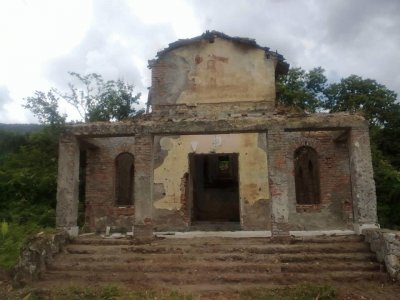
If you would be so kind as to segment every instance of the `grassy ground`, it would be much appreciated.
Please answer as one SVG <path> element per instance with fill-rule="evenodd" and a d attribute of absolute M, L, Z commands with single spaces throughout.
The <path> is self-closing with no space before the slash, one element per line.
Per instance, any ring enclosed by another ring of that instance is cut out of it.
<path fill-rule="evenodd" d="M 44 229 L 35 224 L 25 224 L 23 225 L 15 223 L 8 223 L 4 222 L 0 222 L 0 269 L 6 270 L 10 270 L 17 263 L 22 247 L 26 244 L 27 240 L 35 234 L 41 231 L 49 232 L 53 232 L 55 229 Z"/>
<path fill-rule="evenodd" d="M 79 287 L 73 286 L 61 289 L 45 290 L 37 290 L 26 288 L 17 290 L 13 290 L 10 285 L 0 282 L 0 300 L 10 300 L 14 299 L 33 300 L 76 300 L 80 299 L 91 300 L 176 300 L 220 299 L 257 300 L 392 300 L 397 300 L 400 293 L 400 284 L 371 285 L 367 283 L 361 284 L 351 284 L 339 286 L 327 285 L 318 285 L 308 284 L 276 289 L 265 289 L 247 290 L 239 292 L 233 292 L 229 294 L 208 293 L 207 295 L 198 295 L 184 294 L 179 292 L 167 290 L 131 290 L 114 286 L 88 287 Z"/>

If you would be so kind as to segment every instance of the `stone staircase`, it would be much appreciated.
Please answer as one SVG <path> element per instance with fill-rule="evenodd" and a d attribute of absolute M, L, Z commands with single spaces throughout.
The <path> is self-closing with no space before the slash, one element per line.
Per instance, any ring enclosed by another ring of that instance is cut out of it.
<path fill-rule="evenodd" d="M 377 262 L 375 256 L 360 236 L 351 235 L 347 236 L 329 236 L 301 238 L 293 238 L 285 242 L 278 242 L 268 238 L 250 237 L 235 238 L 217 237 L 171 238 L 156 239 L 150 244 L 137 244 L 131 239 L 105 239 L 98 237 L 79 237 L 65 247 L 64 252 L 59 254 L 49 265 L 39 284 L 48 286 L 65 285 L 112 284 L 144 288 L 169 288 L 190 292 L 236 290 L 258 287 L 271 287 L 309 282 L 316 283 L 336 283 L 368 281 L 387 281 L 387 276 L 382 265 Z"/>

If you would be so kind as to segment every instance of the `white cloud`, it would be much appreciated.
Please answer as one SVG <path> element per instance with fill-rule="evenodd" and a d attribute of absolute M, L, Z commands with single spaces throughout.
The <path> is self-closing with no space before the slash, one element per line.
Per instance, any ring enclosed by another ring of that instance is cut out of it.
<path fill-rule="evenodd" d="M 53 86 L 64 89 L 69 79 L 68 70 L 83 74 L 93 72 L 101 74 L 107 79 L 121 78 L 135 84 L 138 92 L 143 92 L 142 102 L 146 102 L 147 88 L 150 84 L 150 72 L 147 68 L 147 60 L 154 58 L 157 52 L 180 38 L 189 38 L 200 34 L 206 30 L 218 30 L 230 35 L 255 38 L 259 44 L 281 52 L 292 66 L 299 66 L 307 69 L 320 66 L 326 69 L 328 77 L 333 80 L 353 74 L 372 78 L 400 93 L 399 56 L 400 40 L 400 1 L 394 0 L 377 1 L 373 0 L 251 0 L 169 0 L 95 0 L 2 0 L 0 4 L 0 40 L 2 44 L 0 52 L 0 86 L 6 87 L 12 100 L 3 107 L 0 121 L 23 122 L 32 120 L 32 116 L 21 108 L 22 98 L 32 95 L 35 89 L 46 90 Z"/>
<path fill-rule="evenodd" d="M 0 59 L 0 84 L 6 85 L 9 89 L 14 102 L 7 107 L 7 119 L 23 122 L 32 120 L 31 115 L 21 108 L 22 98 L 31 95 L 34 90 L 48 87 L 48 81 L 42 74 L 44 64 L 51 58 L 68 53 L 72 48 L 77 46 L 86 33 L 90 20 L 91 1 L 67 0 L 63 1 L 25 0 L 5 0 L 0 3 L 0 39 L 2 43 Z"/>

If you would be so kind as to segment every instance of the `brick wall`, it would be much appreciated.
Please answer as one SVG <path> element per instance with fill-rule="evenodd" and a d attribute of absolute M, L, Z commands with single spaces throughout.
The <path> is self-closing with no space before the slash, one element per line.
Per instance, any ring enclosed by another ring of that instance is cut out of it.
<path fill-rule="evenodd" d="M 289 197 L 289 223 L 292 223 L 292 228 L 300 230 L 333 229 L 341 229 L 348 228 L 352 223 L 352 203 L 348 148 L 346 143 L 334 142 L 338 132 L 332 131 L 312 131 L 306 132 L 287 132 L 286 137 L 287 145 L 286 158 L 288 162 L 289 188 L 288 199 Z M 317 151 L 318 158 L 320 181 L 320 204 L 310 205 L 301 205 L 296 203 L 294 175 L 294 153 L 298 148 L 303 146 L 308 146 Z"/>
<path fill-rule="evenodd" d="M 127 230 L 131 230 L 134 220 L 134 215 L 135 211 L 134 206 L 122 207 L 116 206 L 115 179 L 115 159 L 121 153 L 126 152 L 135 154 L 133 137 L 114 137 L 112 138 L 104 138 L 90 139 L 90 142 L 95 146 L 88 149 L 86 155 L 86 176 L 85 199 L 86 206 L 85 217 L 85 225 L 91 230 L 104 231 L 107 226 L 118 228 L 123 228 Z"/>

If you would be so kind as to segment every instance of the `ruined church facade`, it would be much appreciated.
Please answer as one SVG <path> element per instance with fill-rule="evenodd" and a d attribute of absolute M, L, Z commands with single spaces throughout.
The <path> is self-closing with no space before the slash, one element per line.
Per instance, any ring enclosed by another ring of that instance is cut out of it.
<path fill-rule="evenodd" d="M 276 109 L 276 78 L 288 71 L 288 65 L 281 55 L 257 44 L 254 40 L 229 36 L 213 31 L 191 39 L 177 41 L 158 53 L 156 59 L 148 62 L 153 76 L 148 102 L 151 112 L 123 122 L 102 122 L 68 126 L 60 141 L 57 205 L 57 226 L 76 234 L 78 214 L 79 182 L 84 182 L 85 206 L 85 227 L 92 231 L 104 231 L 107 226 L 133 231 L 137 238 L 150 238 L 155 231 L 183 231 L 206 228 L 271 231 L 273 236 L 289 235 L 293 231 L 336 230 L 354 230 L 359 233 L 362 228 L 377 226 L 375 187 L 373 179 L 368 128 L 368 124 L 361 116 L 346 114 L 292 114 Z"/>

